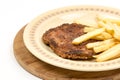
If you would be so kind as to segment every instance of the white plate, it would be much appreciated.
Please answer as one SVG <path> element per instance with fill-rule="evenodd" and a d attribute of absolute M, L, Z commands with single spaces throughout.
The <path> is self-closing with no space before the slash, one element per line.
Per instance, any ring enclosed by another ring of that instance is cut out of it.
<path fill-rule="evenodd" d="M 51 28 L 58 26 L 64 23 L 72 23 L 75 19 L 79 19 L 83 18 L 84 21 L 83 15 L 84 16 L 88 15 L 88 20 L 86 16 L 85 19 L 89 22 L 91 19 L 91 22 L 93 17 L 94 19 L 94 15 L 98 14 L 114 16 L 115 17 L 119 17 L 120 15 L 120 11 L 118 9 L 110 8 L 101 6 L 97 6 L 85 5 L 83 6 L 74 6 L 66 7 L 49 11 L 45 13 L 38 16 L 27 25 L 24 31 L 23 37 L 25 45 L 32 54 L 41 60 L 48 63 L 58 67 L 61 67 L 67 69 L 81 71 L 99 71 L 110 70 L 120 68 L 120 58 L 104 62 L 100 62 L 86 61 L 80 61 L 82 60 L 77 61 L 66 59 L 64 59 L 58 56 L 53 52 L 52 51 L 49 47 L 44 44 L 41 38 L 44 32 Z M 91 23 L 91 25 L 95 25 L 93 20 Z"/>

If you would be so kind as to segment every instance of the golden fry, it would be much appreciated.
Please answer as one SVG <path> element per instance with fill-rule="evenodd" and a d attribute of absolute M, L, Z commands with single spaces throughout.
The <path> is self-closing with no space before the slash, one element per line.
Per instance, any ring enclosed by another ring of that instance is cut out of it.
<path fill-rule="evenodd" d="M 120 44 L 118 44 L 109 49 L 105 51 L 98 56 L 97 57 L 96 61 L 99 62 L 105 61 L 118 57 L 120 54 Z"/>
<path fill-rule="evenodd" d="M 106 32 L 105 32 L 101 33 L 101 34 L 94 37 L 92 39 L 98 40 L 102 40 L 111 39 L 112 37 L 112 35 Z"/>
<path fill-rule="evenodd" d="M 101 41 L 90 43 L 89 42 L 86 46 L 88 49 L 96 47 L 99 47 L 107 44 L 114 43 L 116 41 L 113 39 L 109 39 L 107 40 Z"/>
<path fill-rule="evenodd" d="M 72 42 L 73 44 L 77 45 L 87 40 L 91 39 L 91 38 L 100 34 L 105 31 L 105 28 L 99 28 L 101 29 L 97 29 L 93 31 L 87 33 L 79 37 L 74 39 Z"/>
<path fill-rule="evenodd" d="M 108 22 L 114 23 L 120 25 L 120 18 L 119 20 L 117 19 L 113 19 L 107 18 L 102 20 L 105 22 L 110 21 Z"/>
<path fill-rule="evenodd" d="M 100 46 L 104 44 L 103 41 L 99 41 L 97 42 L 89 43 L 85 46 L 89 49 L 97 46 Z"/>
<path fill-rule="evenodd" d="M 108 39 L 112 38 L 112 35 L 106 32 L 103 32 L 101 35 L 103 36 L 105 40 Z"/>
<path fill-rule="evenodd" d="M 91 27 L 85 27 L 84 30 L 84 32 L 89 32 L 95 30 L 97 28 Z"/>
<path fill-rule="evenodd" d="M 113 23 L 120 25 L 120 19 L 116 18 L 112 18 L 111 16 L 111 18 L 106 16 L 98 15 L 97 16 L 98 21 L 108 22 Z"/>
<path fill-rule="evenodd" d="M 120 41 L 120 26 L 119 26 L 115 24 L 112 25 L 114 25 L 113 29 L 114 27 L 114 38 Z"/>
<path fill-rule="evenodd" d="M 89 43 L 85 46 L 89 49 L 93 49 L 95 53 L 99 53 L 100 54 L 94 55 L 92 56 L 97 59 L 95 60 L 98 62 L 100 62 L 105 61 L 117 58 L 119 57 L 120 59 L 120 19 L 116 18 L 109 17 L 104 15 L 96 15 L 96 19 L 94 15 L 94 21 L 93 19 L 91 16 L 90 18 L 92 18 L 92 20 L 88 20 L 87 21 L 88 17 L 85 16 L 87 15 L 83 16 L 86 18 L 84 20 L 83 18 L 79 20 L 74 21 L 77 23 L 87 25 L 91 27 L 85 27 L 84 30 L 85 33 L 87 33 L 79 37 L 74 39 L 72 42 L 73 44 L 77 45 L 87 40 L 92 39 L 99 40 L 101 40 L 96 42 L 90 43 Z M 97 26 L 93 26 L 93 24 L 95 25 Z"/>
<path fill-rule="evenodd" d="M 111 34 L 113 33 L 113 29 L 111 25 L 107 24 L 102 21 L 100 21 L 99 20 L 98 25 L 106 29 L 107 32 Z"/>
<path fill-rule="evenodd" d="M 93 48 L 94 52 L 97 53 L 102 52 L 110 48 L 115 45 L 115 42 L 112 42 L 108 44 L 104 44 L 100 46 L 98 46 Z"/>

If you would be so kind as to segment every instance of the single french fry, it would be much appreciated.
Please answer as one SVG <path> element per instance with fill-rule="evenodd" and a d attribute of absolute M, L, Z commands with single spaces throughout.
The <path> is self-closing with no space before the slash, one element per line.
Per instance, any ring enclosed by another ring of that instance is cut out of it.
<path fill-rule="evenodd" d="M 100 41 L 96 42 L 89 43 L 85 46 L 89 49 L 97 46 L 100 46 L 104 44 L 103 41 Z"/>
<path fill-rule="evenodd" d="M 98 21 L 103 21 L 106 17 L 106 16 L 98 14 L 97 15 L 96 17 Z"/>
<path fill-rule="evenodd" d="M 91 57 L 96 58 L 100 55 L 94 55 Z"/>
<path fill-rule="evenodd" d="M 102 35 L 106 41 L 106 39 L 111 39 L 112 37 L 112 35 L 106 32 L 104 32 L 100 35 Z"/>
<path fill-rule="evenodd" d="M 91 38 L 96 36 L 100 34 L 105 31 L 105 28 L 99 28 L 101 29 L 97 29 L 93 31 L 87 33 L 79 37 L 75 38 L 72 42 L 73 44 L 77 45 L 87 40 L 91 39 Z"/>
<path fill-rule="evenodd" d="M 120 41 L 120 26 L 119 26 L 115 24 L 112 25 L 114 25 L 113 29 L 114 27 L 114 38 Z"/>
<path fill-rule="evenodd" d="M 89 32 L 95 30 L 97 28 L 91 27 L 85 27 L 84 30 L 84 32 Z"/>
<path fill-rule="evenodd" d="M 88 49 L 96 47 L 97 48 L 98 47 L 99 49 L 99 47 L 110 43 L 114 43 L 116 41 L 113 39 L 109 39 L 107 40 L 95 42 L 89 43 L 85 46 L 88 48 Z"/>
<path fill-rule="evenodd" d="M 114 39 L 109 39 L 107 40 L 101 41 L 102 45 L 97 46 L 93 47 L 93 50 L 96 52 L 94 53 L 98 53 L 106 50 L 110 48 L 115 45 L 118 41 L 117 41 Z"/>
<path fill-rule="evenodd" d="M 106 61 L 111 59 L 116 58 L 119 56 L 120 56 L 120 44 L 118 44 L 105 51 L 98 56 L 97 57 L 96 61 L 99 62 L 101 62 Z"/>
<path fill-rule="evenodd" d="M 102 21 L 100 21 L 99 20 L 98 25 L 104 28 L 106 28 L 106 31 L 111 34 L 113 33 L 113 29 L 111 25 L 107 24 Z"/>
<path fill-rule="evenodd" d="M 102 35 L 98 35 L 96 36 L 91 39 L 98 40 L 105 40 L 104 36 Z"/>
<path fill-rule="evenodd" d="M 94 52 L 97 53 L 102 52 L 110 48 L 115 45 L 115 42 L 110 42 L 112 43 L 106 44 L 99 46 L 93 48 Z"/>
<path fill-rule="evenodd" d="M 114 23 L 120 25 L 120 19 L 114 19 L 106 18 L 102 20 L 105 22 L 110 21 L 108 22 Z"/>
<path fill-rule="evenodd" d="M 92 39 L 98 40 L 102 40 L 111 39 L 112 37 L 112 35 L 106 32 L 105 32 L 101 33 L 101 34 L 94 37 Z"/>
<path fill-rule="evenodd" d="M 101 15 L 97 15 L 98 22 L 99 21 L 107 22 L 114 23 L 120 25 L 120 18 L 110 17 L 112 16 Z"/>

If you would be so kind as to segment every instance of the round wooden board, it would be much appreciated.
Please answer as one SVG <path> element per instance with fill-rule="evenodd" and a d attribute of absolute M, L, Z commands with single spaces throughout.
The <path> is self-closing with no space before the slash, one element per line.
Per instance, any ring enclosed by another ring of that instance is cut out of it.
<path fill-rule="evenodd" d="M 29 52 L 26 48 L 23 42 L 23 34 L 25 26 L 17 33 L 17 34 L 14 40 L 13 49 L 14 47 L 14 54 L 16 58 L 16 59 L 21 66 L 27 71 L 36 76 L 43 79 L 44 80 L 120 80 L 120 69 L 113 70 L 109 71 L 93 72 L 89 72 L 77 71 L 69 70 L 53 66 L 42 61 L 38 59 Z"/>

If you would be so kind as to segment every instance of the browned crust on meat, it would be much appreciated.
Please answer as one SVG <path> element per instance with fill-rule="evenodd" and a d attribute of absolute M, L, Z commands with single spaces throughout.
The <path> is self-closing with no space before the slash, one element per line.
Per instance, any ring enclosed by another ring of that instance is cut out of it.
<path fill-rule="evenodd" d="M 83 28 L 86 26 L 84 25 L 74 23 L 70 24 L 66 23 L 67 24 L 63 24 L 55 28 L 50 29 L 44 33 L 42 38 L 44 43 L 51 47 L 52 50 L 58 55 L 64 58 L 73 59 L 91 59 L 93 54 L 94 54 L 94 51 L 92 50 L 87 49 L 85 45 L 90 42 L 94 42 L 94 40 L 90 40 L 86 41 L 79 45 L 74 45 L 72 44 L 72 40 L 79 36 L 83 35 L 84 34 L 85 34 L 83 30 Z"/>

